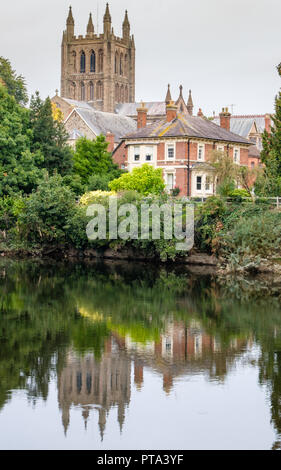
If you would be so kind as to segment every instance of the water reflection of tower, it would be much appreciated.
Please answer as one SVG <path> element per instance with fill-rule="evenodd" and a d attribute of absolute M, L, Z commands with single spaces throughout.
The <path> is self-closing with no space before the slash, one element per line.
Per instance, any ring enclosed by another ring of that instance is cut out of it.
<path fill-rule="evenodd" d="M 130 401 L 131 375 L 131 366 L 130 359 L 122 352 L 118 351 L 114 351 L 114 340 L 108 339 L 105 345 L 105 351 L 100 360 L 95 358 L 93 353 L 86 354 L 84 357 L 80 357 L 71 350 L 69 351 L 65 368 L 62 371 L 58 380 L 58 397 L 59 405 L 62 411 L 62 420 L 65 432 L 66 433 L 69 425 L 70 415 L 70 409 L 72 405 L 82 407 L 82 413 L 86 427 L 90 409 L 97 407 L 99 414 L 99 427 L 102 440 L 105 431 L 107 415 L 112 407 L 118 406 L 118 420 L 121 432 L 125 417 L 125 410 Z"/>

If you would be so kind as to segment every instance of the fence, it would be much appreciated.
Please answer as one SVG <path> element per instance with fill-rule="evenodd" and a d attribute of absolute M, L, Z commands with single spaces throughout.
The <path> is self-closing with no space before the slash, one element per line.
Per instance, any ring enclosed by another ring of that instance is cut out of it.
<path fill-rule="evenodd" d="M 281 197 L 254 197 L 254 200 L 249 197 L 243 197 L 239 196 L 235 198 L 225 197 L 221 199 L 223 199 L 228 203 L 239 202 L 243 204 L 247 204 L 251 203 L 262 204 L 275 207 L 278 209 L 281 209 Z M 208 198 L 209 197 L 190 197 L 189 200 L 196 204 L 200 203 L 204 203 Z"/>

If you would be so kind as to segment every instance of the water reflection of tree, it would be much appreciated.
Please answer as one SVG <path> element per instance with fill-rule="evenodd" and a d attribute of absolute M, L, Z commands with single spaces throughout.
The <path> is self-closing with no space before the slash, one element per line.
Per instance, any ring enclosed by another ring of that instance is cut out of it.
<path fill-rule="evenodd" d="M 209 370 L 210 378 L 224 378 L 235 355 L 230 346 L 233 340 L 243 341 L 250 338 L 261 346 L 260 369 L 260 383 L 270 387 L 272 420 L 277 431 L 281 436 L 281 402 L 280 338 L 281 324 L 279 300 L 264 296 L 264 289 L 257 289 L 263 294 L 253 298 L 248 292 L 245 301 L 241 296 L 241 286 L 232 282 L 222 288 L 215 278 L 189 275 L 181 268 L 168 271 L 155 267 L 124 265 L 70 265 L 27 262 L 17 264 L 12 262 L 0 264 L 0 408 L 6 402 L 12 389 L 26 389 L 30 398 L 47 398 L 50 378 L 53 372 L 60 374 L 66 362 L 66 353 L 71 346 L 79 356 L 91 351 L 96 359 L 102 358 L 105 340 L 113 333 L 120 337 L 128 335 L 136 342 L 158 341 L 170 321 L 180 324 L 188 331 L 193 320 L 198 320 L 210 338 L 218 338 L 221 346 L 220 355 L 209 354 L 202 366 Z"/>

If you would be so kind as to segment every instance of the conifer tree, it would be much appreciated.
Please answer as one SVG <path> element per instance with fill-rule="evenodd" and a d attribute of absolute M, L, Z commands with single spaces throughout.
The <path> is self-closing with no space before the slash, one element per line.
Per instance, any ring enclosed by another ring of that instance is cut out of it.
<path fill-rule="evenodd" d="M 273 124 L 271 128 L 271 132 L 269 134 L 266 130 L 263 135 L 263 149 L 261 153 L 261 159 L 265 166 L 265 192 L 270 196 L 281 196 L 281 92 L 279 92 L 275 100 L 275 113 L 272 117 Z"/>
<path fill-rule="evenodd" d="M 38 92 L 36 92 L 35 96 L 32 96 L 30 106 L 30 122 L 33 136 L 32 141 L 32 150 L 35 151 L 40 150 L 44 157 L 44 167 L 52 174 L 56 171 L 62 175 L 66 175 L 71 170 L 73 154 L 71 149 L 67 142 L 68 136 L 62 121 L 54 119 L 52 104 L 50 98 L 47 98 L 44 102 L 40 97 Z"/>

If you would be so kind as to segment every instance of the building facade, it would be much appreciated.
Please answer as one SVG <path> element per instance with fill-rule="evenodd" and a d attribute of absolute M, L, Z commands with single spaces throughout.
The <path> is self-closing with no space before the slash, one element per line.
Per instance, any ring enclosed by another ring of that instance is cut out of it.
<path fill-rule="evenodd" d="M 138 130 L 124 137 L 113 153 L 114 161 L 123 169 L 130 171 L 146 163 L 163 170 L 163 177 L 168 191 L 179 188 L 181 196 L 199 197 L 204 198 L 215 194 L 216 182 L 214 176 L 214 168 L 209 162 L 212 154 L 215 150 L 227 153 L 237 165 L 248 166 L 249 148 L 252 144 L 249 140 L 229 131 L 229 123 L 230 115 L 226 109 L 220 115 L 220 127 L 200 115 L 194 116 L 178 113 L 178 106 L 173 102 L 167 103 L 165 119 L 147 125 L 147 109 L 144 104 L 138 109 Z"/>
<path fill-rule="evenodd" d="M 61 96 L 69 99 L 90 102 L 97 110 L 108 112 L 114 112 L 117 103 L 135 102 L 135 49 L 134 36 L 130 34 L 130 25 L 126 11 L 123 23 L 123 33 L 122 38 L 115 36 L 111 21 L 111 17 L 108 4 L 107 4 L 103 22 L 103 34 L 95 34 L 93 22 L 91 13 L 88 22 L 86 35 L 75 36 L 74 31 L 75 26 L 71 6 L 66 24 L 66 29 L 63 33 L 61 52 Z"/>

